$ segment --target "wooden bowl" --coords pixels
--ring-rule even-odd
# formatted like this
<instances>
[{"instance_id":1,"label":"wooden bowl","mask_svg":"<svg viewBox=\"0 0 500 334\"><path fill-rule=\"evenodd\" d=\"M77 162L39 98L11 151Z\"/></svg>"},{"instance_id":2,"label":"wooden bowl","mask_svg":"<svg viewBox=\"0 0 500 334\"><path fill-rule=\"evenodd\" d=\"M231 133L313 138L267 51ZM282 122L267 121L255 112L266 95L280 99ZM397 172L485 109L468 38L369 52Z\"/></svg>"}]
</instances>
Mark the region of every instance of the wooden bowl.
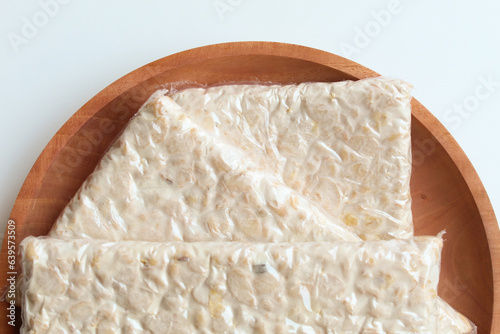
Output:
<instances>
[{"instance_id":1,"label":"wooden bowl","mask_svg":"<svg viewBox=\"0 0 500 334\"><path fill-rule=\"evenodd\" d=\"M227 82L273 82L286 84L310 81L336 81L379 76L375 72L351 61L329 53L297 45L265 42L239 42L206 46L171 55L139 68L108 86L77 111L55 135L40 155L23 184L10 217L16 223L16 246L27 235L45 235L61 211L94 168L109 145L147 98L157 89L166 87L173 82L181 82L178 86L190 86L189 81L209 85ZM411 181L415 230L417 235L427 234L434 235L446 229L439 293L441 297L473 321L481 333L500 331L499 311L500 299L500 273L499 268L500 234L494 213L484 188L469 160L454 139L430 112L414 99L412 103L412 119L413 173ZM17 330L6 324L7 304L0 304L1 333L13 333ZM1 249L0 268L7 268L7 232ZM1 271L0 281L5 283L9 274ZM20 324L21 318L18 312L16 322Z\"/></svg>"}]
</instances>

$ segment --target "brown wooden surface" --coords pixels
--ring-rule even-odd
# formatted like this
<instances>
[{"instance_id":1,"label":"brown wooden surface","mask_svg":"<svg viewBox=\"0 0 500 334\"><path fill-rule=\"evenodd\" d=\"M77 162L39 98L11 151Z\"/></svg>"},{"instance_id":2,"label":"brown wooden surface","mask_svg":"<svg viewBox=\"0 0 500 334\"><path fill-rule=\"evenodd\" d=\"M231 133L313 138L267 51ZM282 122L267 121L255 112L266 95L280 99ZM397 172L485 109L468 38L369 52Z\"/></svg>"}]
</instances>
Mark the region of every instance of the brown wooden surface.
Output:
<instances>
[{"instance_id":1,"label":"brown wooden surface","mask_svg":"<svg viewBox=\"0 0 500 334\"><path fill-rule=\"evenodd\" d=\"M168 56L138 69L108 86L76 112L54 136L35 163L21 189L10 217L16 222L17 244L27 235L45 235L58 215L93 169L111 142L152 92L173 83L178 88L192 86L194 82L210 85L237 82L254 82L297 83L307 81L335 81L372 77L378 74L356 63L326 52L295 45L265 42L241 42L207 46ZM479 333L500 332L499 316L500 294L499 229L491 205L483 186L470 162L456 142L440 123L418 101L413 100L412 142L414 159L412 181L413 210L416 235L435 234L446 228L439 293L443 298L478 325ZM0 255L0 288L5 291L7 273L7 257L6 232ZM6 303L0 303L0 333L13 333L17 331L6 323ZM19 324L21 320L19 314L15 320Z\"/></svg>"}]
</instances>

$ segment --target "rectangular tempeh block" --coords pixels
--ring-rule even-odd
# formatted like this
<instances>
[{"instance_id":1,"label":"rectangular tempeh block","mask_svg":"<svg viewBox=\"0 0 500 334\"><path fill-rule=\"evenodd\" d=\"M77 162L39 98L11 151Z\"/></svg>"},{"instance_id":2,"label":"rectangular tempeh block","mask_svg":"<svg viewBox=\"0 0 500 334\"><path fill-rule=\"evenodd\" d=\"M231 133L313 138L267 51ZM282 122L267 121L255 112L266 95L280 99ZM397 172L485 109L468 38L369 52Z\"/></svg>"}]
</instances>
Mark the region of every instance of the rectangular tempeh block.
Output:
<instances>
[{"instance_id":1,"label":"rectangular tempeh block","mask_svg":"<svg viewBox=\"0 0 500 334\"><path fill-rule=\"evenodd\" d=\"M402 81L384 78L371 78L363 80L326 83L304 83L297 85L226 85L218 87L186 89L170 95L193 120L228 142L243 149L255 161L269 171L283 178L285 184L309 198L333 216L341 218L346 227L364 239L383 239L411 237L413 230L411 212L410 180L411 162L411 107L411 86Z\"/></svg>"},{"instance_id":2,"label":"rectangular tempeh block","mask_svg":"<svg viewBox=\"0 0 500 334\"><path fill-rule=\"evenodd\" d=\"M440 265L441 238L419 237L407 240L373 241L363 242L251 244L247 243L158 243L125 241L117 243L83 239L73 240L28 237L22 243L23 269L25 274L22 333L45 333L74 332L97 333L167 333L192 333L196 332L211 333L351 333L368 332L372 333L399 332L436 333L437 288Z\"/></svg>"}]
</instances>

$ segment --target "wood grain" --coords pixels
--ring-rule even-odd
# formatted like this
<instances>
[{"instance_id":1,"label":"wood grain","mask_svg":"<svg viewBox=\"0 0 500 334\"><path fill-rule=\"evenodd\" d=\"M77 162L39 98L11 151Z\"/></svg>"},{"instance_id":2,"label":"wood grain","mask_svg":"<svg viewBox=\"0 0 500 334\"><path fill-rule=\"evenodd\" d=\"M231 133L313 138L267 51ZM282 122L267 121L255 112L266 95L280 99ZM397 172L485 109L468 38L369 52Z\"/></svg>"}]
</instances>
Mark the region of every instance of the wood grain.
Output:
<instances>
[{"instance_id":1,"label":"wood grain","mask_svg":"<svg viewBox=\"0 0 500 334\"><path fill-rule=\"evenodd\" d=\"M152 92L160 88L171 87L183 88L198 84L213 85L237 82L252 82L297 83L309 81L335 81L373 77L378 74L358 64L327 52L296 45L266 42L238 42L206 46L171 55L139 68L108 86L77 111L55 135L38 158L21 188L10 217L16 223L17 245L26 235L45 235L61 211L96 165L110 144ZM416 235L433 234L446 230L439 290L441 297L473 321L478 327L479 333L500 332L500 258L500 233L492 207L483 186L470 162L454 139L429 111L417 101L412 100L412 143L414 162L411 184ZM6 232L0 255L0 285L6 290L7 247ZM7 303L0 303L1 333L14 333L19 330L6 324ZM20 324L21 319L18 313L16 320Z\"/></svg>"}]
</instances>

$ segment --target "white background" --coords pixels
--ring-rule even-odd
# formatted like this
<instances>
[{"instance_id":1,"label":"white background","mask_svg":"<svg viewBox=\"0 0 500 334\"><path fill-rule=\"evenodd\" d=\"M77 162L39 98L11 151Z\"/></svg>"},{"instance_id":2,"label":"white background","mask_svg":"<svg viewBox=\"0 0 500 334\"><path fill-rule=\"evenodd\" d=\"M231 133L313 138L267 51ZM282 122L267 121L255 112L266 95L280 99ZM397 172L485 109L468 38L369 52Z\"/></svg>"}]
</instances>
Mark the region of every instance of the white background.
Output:
<instances>
[{"instance_id":1,"label":"white background","mask_svg":"<svg viewBox=\"0 0 500 334\"><path fill-rule=\"evenodd\" d=\"M139 1L74 1L68 0L14 1L0 0L0 236L4 230L17 194L33 163L56 131L87 101L112 82L140 66L179 51L220 42L257 40L295 43L343 55L386 76L402 78L414 85L414 94L450 131L469 157L485 185L496 212L500 212L500 179L498 171L500 164L500 19L500 1L491 0L478 2L445 0L437 2L428 0L360 1L317 0L287 1L241 0ZM489 80L494 84L483 84Z\"/></svg>"}]
</instances>

